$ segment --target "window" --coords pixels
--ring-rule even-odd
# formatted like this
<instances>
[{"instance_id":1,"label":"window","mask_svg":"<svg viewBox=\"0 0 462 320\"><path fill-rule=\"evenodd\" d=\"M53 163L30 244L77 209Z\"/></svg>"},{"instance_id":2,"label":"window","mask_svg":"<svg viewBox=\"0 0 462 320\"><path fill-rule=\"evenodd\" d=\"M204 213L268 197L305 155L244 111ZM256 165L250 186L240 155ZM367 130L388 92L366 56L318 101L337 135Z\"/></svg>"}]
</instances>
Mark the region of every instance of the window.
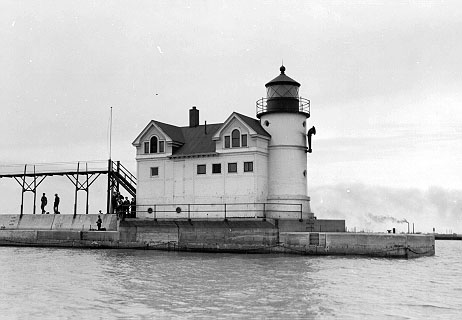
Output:
<instances>
[{"instance_id":1,"label":"window","mask_svg":"<svg viewBox=\"0 0 462 320\"><path fill-rule=\"evenodd\" d=\"M237 171L237 163L228 163L228 172L231 173L236 173Z\"/></svg>"},{"instance_id":2,"label":"window","mask_svg":"<svg viewBox=\"0 0 462 320\"><path fill-rule=\"evenodd\" d=\"M163 141L159 140L156 136L152 136L149 141L144 142L144 152L145 154L156 153L164 153L165 151L165 141Z\"/></svg>"},{"instance_id":3,"label":"window","mask_svg":"<svg viewBox=\"0 0 462 320\"><path fill-rule=\"evenodd\" d=\"M152 136L154 137L151 137L150 142L150 153L157 153L158 151L158 138L156 136Z\"/></svg>"},{"instance_id":4,"label":"window","mask_svg":"<svg viewBox=\"0 0 462 320\"><path fill-rule=\"evenodd\" d=\"M232 147L240 147L240 134L239 130L235 129L234 129L231 136L232 138Z\"/></svg>"},{"instance_id":5,"label":"window","mask_svg":"<svg viewBox=\"0 0 462 320\"><path fill-rule=\"evenodd\" d=\"M150 170L151 177L153 177L158 176L159 172L158 167L151 167Z\"/></svg>"},{"instance_id":6,"label":"window","mask_svg":"<svg viewBox=\"0 0 462 320\"><path fill-rule=\"evenodd\" d=\"M253 172L253 162L244 162L244 172Z\"/></svg>"},{"instance_id":7,"label":"window","mask_svg":"<svg viewBox=\"0 0 462 320\"><path fill-rule=\"evenodd\" d=\"M231 134L231 136L225 136L225 148L231 148L247 147L248 143L248 136L249 135L245 134L240 135L240 131L238 129L234 129Z\"/></svg>"},{"instance_id":8,"label":"window","mask_svg":"<svg viewBox=\"0 0 462 320\"><path fill-rule=\"evenodd\" d=\"M219 163L217 164L212 164L212 173L221 173L221 164Z\"/></svg>"},{"instance_id":9,"label":"window","mask_svg":"<svg viewBox=\"0 0 462 320\"><path fill-rule=\"evenodd\" d=\"M247 134L243 134L242 136L241 134L241 146L243 147L247 147Z\"/></svg>"},{"instance_id":10,"label":"window","mask_svg":"<svg viewBox=\"0 0 462 320\"><path fill-rule=\"evenodd\" d=\"M145 154L149 154L150 149L149 146L149 141L145 141L147 142L144 142L144 152Z\"/></svg>"},{"instance_id":11,"label":"window","mask_svg":"<svg viewBox=\"0 0 462 320\"><path fill-rule=\"evenodd\" d=\"M204 164L200 164L202 165L197 165L197 174L206 174L206 165Z\"/></svg>"}]
</instances>

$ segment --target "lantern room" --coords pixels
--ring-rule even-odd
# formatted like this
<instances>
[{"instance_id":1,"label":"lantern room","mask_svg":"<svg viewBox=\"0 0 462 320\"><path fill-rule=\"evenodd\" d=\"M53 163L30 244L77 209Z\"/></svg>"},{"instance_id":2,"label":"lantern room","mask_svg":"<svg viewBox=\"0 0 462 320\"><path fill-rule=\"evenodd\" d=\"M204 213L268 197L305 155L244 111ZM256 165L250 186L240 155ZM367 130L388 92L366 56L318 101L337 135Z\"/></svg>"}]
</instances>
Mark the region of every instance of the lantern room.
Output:
<instances>
[{"instance_id":1,"label":"lantern room","mask_svg":"<svg viewBox=\"0 0 462 320\"><path fill-rule=\"evenodd\" d=\"M299 97L299 91L300 83L292 79L285 74L286 67L282 66L280 68L281 74L269 82L265 85L267 94L267 98L262 98L257 101L257 117L260 118L263 114L268 113L281 112L296 113L300 112L305 113L309 118L309 100Z\"/></svg>"}]
</instances>

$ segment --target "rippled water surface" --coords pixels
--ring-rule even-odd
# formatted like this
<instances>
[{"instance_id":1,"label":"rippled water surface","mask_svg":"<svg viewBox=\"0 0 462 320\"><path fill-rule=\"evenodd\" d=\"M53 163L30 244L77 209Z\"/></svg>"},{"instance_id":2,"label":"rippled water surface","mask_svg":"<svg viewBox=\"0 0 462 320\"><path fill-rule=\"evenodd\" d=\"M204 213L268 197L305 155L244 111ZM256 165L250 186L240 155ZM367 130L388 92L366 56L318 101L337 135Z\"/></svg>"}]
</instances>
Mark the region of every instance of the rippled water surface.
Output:
<instances>
[{"instance_id":1,"label":"rippled water surface","mask_svg":"<svg viewBox=\"0 0 462 320\"><path fill-rule=\"evenodd\" d=\"M348 257L313 257L282 255L253 255L186 253L126 250L106 250L0 247L0 319L49 318L293 318L323 319L328 318L388 318L392 319L427 318L462 318L462 241L436 241L437 256L408 260Z\"/></svg>"}]
</instances>

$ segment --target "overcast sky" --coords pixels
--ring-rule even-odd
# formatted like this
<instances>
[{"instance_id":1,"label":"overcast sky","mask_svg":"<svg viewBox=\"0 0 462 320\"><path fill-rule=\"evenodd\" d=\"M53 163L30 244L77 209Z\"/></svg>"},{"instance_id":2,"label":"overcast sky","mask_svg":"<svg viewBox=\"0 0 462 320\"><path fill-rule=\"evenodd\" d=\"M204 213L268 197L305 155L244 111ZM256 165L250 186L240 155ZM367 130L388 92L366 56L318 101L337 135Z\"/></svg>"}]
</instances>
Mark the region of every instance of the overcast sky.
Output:
<instances>
[{"instance_id":1,"label":"overcast sky","mask_svg":"<svg viewBox=\"0 0 462 320\"><path fill-rule=\"evenodd\" d=\"M200 120L212 123L222 122L234 111L255 117L255 101L265 95L265 83L277 76L283 59L287 75L301 83L300 94L311 100L311 117L309 121L317 129L308 163L309 194L312 198L312 209L319 218L341 218L347 220L347 226L368 229L386 228L375 224L389 217L411 219L423 232L435 227L441 232L450 230L462 232L462 57L462 3L455 1L388 1L380 2L272 1L1 1L0 6L0 137L0 165L108 159L109 108L113 106L112 158L123 162L129 168L135 169L135 150L131 143L151 119L182 126L188 125L188 109L195 104L200 111ZM15 181L2 179L0 185L2 213L16 213L22 190ZM38 189L51 195L64 184L70 189L69 198L63 205L66 212L72 209L72 186L69 181L47 179Z\"/></svg>"}]
</instances>

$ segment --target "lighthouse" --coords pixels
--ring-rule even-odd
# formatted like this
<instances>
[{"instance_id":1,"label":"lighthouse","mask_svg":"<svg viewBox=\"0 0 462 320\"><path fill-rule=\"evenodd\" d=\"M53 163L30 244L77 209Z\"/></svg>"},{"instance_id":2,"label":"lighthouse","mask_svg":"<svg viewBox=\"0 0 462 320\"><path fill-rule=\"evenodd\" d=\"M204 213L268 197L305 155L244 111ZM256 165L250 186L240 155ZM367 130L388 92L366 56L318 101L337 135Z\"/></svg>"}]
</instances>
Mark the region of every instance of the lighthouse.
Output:
<instances>
[{"instance_id":1,"label":"lighthouse","mask_svg":"<svg viewBox=\"0 0 462 320\"><path fill-rule=\"evenodd\" d=\"M279 75L265 85L267 96L256 101L256 115L262 126L271 136L268 146L268 202L286 204L301 204L304 219L313 217L310 206L310 199L308 195L307 180L307 130L308 126L307 121L310 116L310 101L299 96L300 83L292 79L285 74L286 68L281 66Z\"/></svg>"},{"instance_id":2,"label":"lighthouse","mask_svg":"<svg viewBox=\"0 0 462 320\"><path fill-rule=\"evenodd\" d=\"M307 188L307 156L312 149L307 147L307 134L314 134L314 126L310 131L307 121L310 116L310 101L299 95L300 84L285 74L285 67L281 66L279 75L266 84L266 97L258 100L256 104L256 119L233 111L223 123L199 123L199 108L194 106L189 111L190 118L189 126L178 126L154 120L150 121L133 143L136 148L137 172L137 204L139 217L173 219L184 217L201 219L258 218L277 220L281 229L290 230L297 228L305 231L311 228L313 215L311 211Z\"/></svg>"}]
</instances>

